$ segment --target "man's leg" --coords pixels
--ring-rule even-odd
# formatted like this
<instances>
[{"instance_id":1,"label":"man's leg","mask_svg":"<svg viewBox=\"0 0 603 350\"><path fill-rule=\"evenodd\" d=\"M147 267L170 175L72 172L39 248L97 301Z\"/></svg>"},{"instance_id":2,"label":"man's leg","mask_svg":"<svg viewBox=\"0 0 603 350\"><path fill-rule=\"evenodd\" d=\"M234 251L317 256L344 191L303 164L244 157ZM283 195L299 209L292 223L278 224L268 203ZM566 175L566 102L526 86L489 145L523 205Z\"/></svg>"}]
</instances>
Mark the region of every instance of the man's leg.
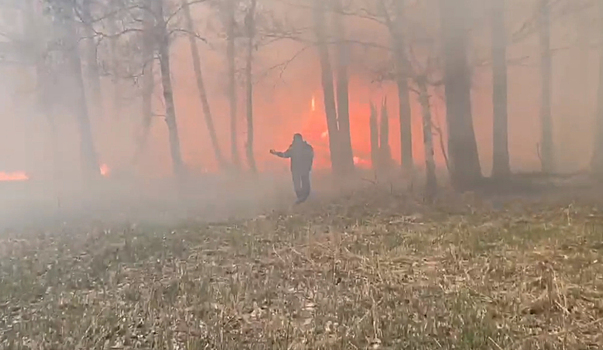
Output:
<instances>
[{"instance_id":1,"label":"man's leg","mask_svg":"<svg viewBox=\"0 0 603 350\"><path fill-rule=\"evenodd\" d=\"M311 192L310 175L310 173L306 173L302 175L301 176L301 193L302 195L300 199L302 202L307 200Z\"/></svg>"},{"instance_id":2,"label":"man's leg","mask_svg":"<svg viewBox=\"0 0 603 350\"><path fill-rule=\"evenodd\" d=\"M302 197L302 180L300 174L296 173L297 172L292 172L292 176L295 193L298 200Z\"/></svg>"}]
</instances>

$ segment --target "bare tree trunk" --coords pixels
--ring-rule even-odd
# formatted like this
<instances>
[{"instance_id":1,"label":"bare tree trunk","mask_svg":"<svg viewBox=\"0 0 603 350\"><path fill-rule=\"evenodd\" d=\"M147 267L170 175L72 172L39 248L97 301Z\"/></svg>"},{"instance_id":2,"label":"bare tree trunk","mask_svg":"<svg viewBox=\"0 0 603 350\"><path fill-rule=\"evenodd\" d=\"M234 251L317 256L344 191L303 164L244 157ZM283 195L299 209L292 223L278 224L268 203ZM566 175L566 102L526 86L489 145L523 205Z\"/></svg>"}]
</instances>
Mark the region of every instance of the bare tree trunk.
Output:
<instances>
[{"instance_id":1,"label":"bare tree trunk","mask_svg":"<svg viewBox=\"0 0 603 350\"><path fill-rule=\"evenodd\" d=\"M406 46L403 28L402 28L404 17L404 10L405 0L398 0L393 3L395 4L396 16L394 23L394 32L391 33L393 42L396 68L396 81L398 89L399 114L400 126L401 164L403 169L408 172L412 172L414 166L413 153L412 133L411 112L409 96L408 79L408 71L410 67L405 51Z\"/></svg>"},{"instance_id":2,"label":"bare tree trunk","mask_svg":"<svg viewBox=\"0 0 603 350\"><path fill-rule=\"evenodd\" d=\"M371 115L370 113L370 134L371 156L371 161L373 169L376 170L379 168L379 153L380 155L379 146L379 137L378 122L377 109L371 101L370 106Z\"/></svg>"},{"instance_id":3,"label":"bare tree trunk","mask_svg":"<svg viewBox=\"0 0 603 350\"><path fill-rule=\"evenodd\" d=\"M551 107L552 81L552 59L550 45L551 32L550 29L550 0L540 0L540 15L539 26L540 38L541 60L541 82L542 86L541 107L540 115L542 124L541 145L541 151L542 171L545 173L551 173L555 171L554 156L554 147L553 143Z\"/></svg>"},{"instance_id":4,"label":"bare tree trunk","mask_svg":"<svg viewBox=\"0 0 603 350\"><path fill-rule=\"evenodd\" d=\"M176 119L176 114L171 77L170 66L169 43L169 35L167 32L163 11L163 0L155 0L157 8L156 16L158 23L157 27L158 29L157 35L159 36L158 45L160 68L162 80L163 92L166 108L166 115L165 120L168 127L171 155L173 166L173 170L176 176L181 177L184 173L184 166L181 155L180 143Z\"/></svg>"},{"instance_id":5,"label":"bare tree trunk","mask_svg":"<svg viewBox=\"0 0 603 350\"><path fill-rule=\"evenodd\" d=\"M237 104L236 81L235 73L236 69L235 60L235 28L236 24L235 15L235 0L226 0L227 6L227 22L226 26L227 34L227 51L228 73L228 92L230 104L231 132L231 151L233 164L236 169L240 169L240 158L237 139Z\"/></svg>"},{"instance_id":6,"label":"bare tree trunk","mask_svg":"<svg viewBox=\"0 0 603 350\"><path fill-rule=\"evenodd\" d=\"M60 166L59 161L58 137L54 117L55 102L52 97L53 86L52 81L51 67L47 63L44 53L37 51L35 59L36 78L37 82L36 87L36 101L38 112L45 116L50 128L50 133L52 160L53 167L52 172L52 177L55 184L58 183ZM26 38L34 38L40 35L39 28L36 23L36 16L34 8L34 0L27 0L24 2L25 20L26 22L24 28L26 32L25 35Z\"/></svg>"},{"instance_id":7,"label":"bare tree trunk","mask_svg":"<svg viewBox=\"0 0 603 350\"><path fill-rule=\"evenodd\" d=\"M152 106L152 99L155 85L154 76L155 54L156 49L155 44L155 25L153 16L146 10L143 20L142 54L143 58L142 79L142 133L135 152L134 158L134 162L137 162L147 145L151 127L153 115Z\"/></svg>"},{"instance_id":8,"label":"bare tree trunk","mask_svg":"<svg viewBox=\"0 0 603 350\"><path fill-rule=\"evenodd\" d=\"M507 74L506 51L507 42L505 20L505 0L493 0L494 3L492 17L492 48L493 70L493 163L492 176L496 178L507 178L510 174L510 166L508 144L508 117L507 106L508 100L507 93Z\"/></svg>"},{"instance_id":9,"label":"bare tree trunk","mask_svg":"<svg viewBox=\"0 0 603 350\"><path fill-rule=\"evenodd\" d=\"M119 116L121 108L121 100L120 73L119 54L118 52L117 37L113 37L109 39L110 52L111 58L111 63L113 71L113 75L112 79L113 85L113 104L112 108L113 118L117 118ZM108 29L112 36L118 34L117 24L114 22L114 18L109 18L107 22L108 24Z\"/></svg>"},{"instance_id":10,"label":"bare tree trunk","mask_svg":"<svg viewBox=\"0 0 603 350\"><path fill-rule=\"evenodd\" d=\"M388 100L384 99L382 104L380 126L380 138L379 145L380 161L381 165L385 170L389 170L392 161L391 154L391 148L389 142L389 114L387 108L387 101Z\"/></svg>"},{"instance_id":11,"label":"bare tree trunk","mask_svg":"<svg viewBox=\"0 0 603 350\"><path fill-rule=\"evenodd\" d=\"M99 165L93 139L88 111L87 100L82 73L82 65L78 47L79 39L76 32L73 8L69 6L66 10L65 30L66 28L68 50L66 53L67 63L73 80L74 94L73 103L74 112L77 118L80 136L80 153L83 178L91 179L100 175Z\"/></svg>"},{"instance_id":12,"label":"bare tree trunk","mask_svg":"<svg viewBox=\"0 0 603 350\"><path fill-rule=\"evenodd\" d=\"M437 180L435 172L434 147L433 141L431 109L430 105L429 96L426 80L425 78L417 79L417 85L419 89L419 100L422 107L423 127L423 136L426 172L426 181L425 196L428 201L433 201L434 198L437 192Z\"/></svg>"},{"instance_id":13,"label":"bare tree trunk","mask_svg":"<svg viewBox=\"0 0 603 350\"><path fill-rule=\"evenodd\" d=\"M252 69L255 31L255 22L256 0L251 0L251 6L247 15L246 23L248 39L245 76L246 74L246 93L247 137L246 149L247 159L251 170L255 173L257 169L253 150L254 138L253 111L253 92Z\"/></svg>"},{"instance_id":14,"label":"bare tree trunk","mask_svg":"<svg viewBox=\"0 0 603 350\"><path fill-rule=\"evenodd\" d=\"M398 93L400 126L401 144L401 164L403 169L408 172L412 171L414 167L412 136L411 113L410 107L409 92L407 78L403 77L399 77L397 80Z\"/></svg>"},{"instance_id":15,"label":"bare tree trunk","mask_svg":"<svg viewBox=\"0 0 603 350\"><path fill-rule=\"evenodd\" d=\"M451 179L454 186L461 191L471 188L477 180L481 179L481 169L472 118L471 105L471 80L466 58L467 38L465 23L467 10L465 0L452 1L446 0L440 0L441 29L443 38L444 70L444 80L446 97L447 123L449 136L448 141L448 151L451 163Z\"/></svg>"},{"instance_id":16,"label":"bare tree trunk","mask_svg":"<svg viewBox=\"0 0 603 350\"><path fill-rule=\"evenodd\" d=\"M329 145L331 161L333 172L337 175L342 175L346 172L342 167L339 144L339 129L337 119L337 111L335 103L335 98L332 67L330 61L326 37L325 14L325 4L323 0L314 0L314 29L317 40L317 46L321 68L321 79L323 91L323 100L327 122L329 138Z\"/></svg>"},{"instance_id":17,"label":"bare tree trunk","mask_svg":"<svg viewBox=\"0 0 603 350\"><path fill-rule=\"evenodd\" d=\"M58 135L54 115L54 105L51 94L50 69L45 62L43 57L38 57L36 61L37 91L37 104L39 112L45 116L50 128L51 150L52 154L53 168L52 175L56 185L60 177L59 169L61 169L59 161Z\"/></svg>"},{"instance_id":18,"label":"bare tree trunk","mask_svg":"<svg viewBox=\"0 0 603 350\"><path fill-rule=\"evenodd\" d=\"M104 117L100 72L98 61L98 51L94 33L90 5L90 1L82 1L82 15L83 27L86 38L86 47L85 45L86 58L87 76L90 86L92 98L92 102L94 113L97 117Z\"/></svg>"},{"instance_id":19,"label":"bare tree trunk","mask_svg":"<svg viewBox=\"0 0 603 350\"><path fill-rule=\"evenodd\" d=\"M205 88L203 75L201 67L201 62L197 42L194 34L194 28L189 6L187 0L182 0L185 23L186 28L189 33L188 37L189 39L192 55L193 67L195 74L199 96L202 106L206 124L214 151L217 162L221 168L225 168L226 164L218 140L208 99L207 92Z\"/></svg>"},{"instance_id":20,"label":"bare tree trunk","mask_svg":"<svg viewBox=\"0 0 603 350\"><path fill-rule=\"evenodd\" d=\"M603 47L600 52L599 75L599 81L597 106L596 125L595 134L591 164L591 171L600 177L603 176ZM600 27L599 29L600 37L603 41L603 2L599 1L599 19Z\"/></svg>"},{"instance_id":21,"label":"bare tree trunk","mask_svg":"<svg viewBox=\"0 0 603 350\"><path fill-rule=\"evenodd\" d=\"M332 0L334 12L333 18L335 35L338 42L336 45L337 69L337 116L339 135L339 145L341 154L342 168L346 173L352 172L355 168L350 129L349 102L349 85L348 68L351 56L351 49L348 43L346 43L345 31L341 13L342 11L341 0Z\"/></svg>"}]
</instances>

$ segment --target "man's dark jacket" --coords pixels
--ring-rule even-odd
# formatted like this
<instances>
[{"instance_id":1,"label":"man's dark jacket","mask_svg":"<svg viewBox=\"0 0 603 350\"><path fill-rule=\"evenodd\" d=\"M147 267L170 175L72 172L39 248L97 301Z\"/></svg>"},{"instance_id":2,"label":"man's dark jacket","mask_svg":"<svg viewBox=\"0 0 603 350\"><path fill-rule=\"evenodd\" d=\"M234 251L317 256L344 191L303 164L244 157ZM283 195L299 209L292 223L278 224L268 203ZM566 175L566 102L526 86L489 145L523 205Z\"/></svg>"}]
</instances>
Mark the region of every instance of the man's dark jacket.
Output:
<instances>
[{"instance_id":1,"label":"man's dark jacket","mask_svg":"<svg viewBox=\"0 0 603 350\"><path fill-rule=\"evenodd\" d=\"M293 142L285 152L276 152L275 154L280 157L285 158L291 158L291 169L292 173L297 174L309 173L312 169L313 164L314 152L313 147L305 141L301 141L297 142Z\"/></svg>"}]
</instances>

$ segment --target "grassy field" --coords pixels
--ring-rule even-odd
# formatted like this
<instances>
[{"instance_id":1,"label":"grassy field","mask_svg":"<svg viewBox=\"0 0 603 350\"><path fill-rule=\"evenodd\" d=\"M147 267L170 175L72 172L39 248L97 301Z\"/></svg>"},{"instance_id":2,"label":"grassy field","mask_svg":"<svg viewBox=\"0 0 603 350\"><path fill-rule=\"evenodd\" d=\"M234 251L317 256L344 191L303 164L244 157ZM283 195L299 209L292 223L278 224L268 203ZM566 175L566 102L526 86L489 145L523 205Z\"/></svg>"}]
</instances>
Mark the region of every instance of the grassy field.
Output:
<instances>
[{"instance_id":1,"label":"grassy field","mask_svg":"<svg viewBox=\"0 0 603 350\"><path fill-rule=\"evenodd\" d=\"M246 220L210 224L152 225L76 225L4 234L0 243L0 349L497 349L603 349L603 215L594 206L570 200L510 201L492 206L471 196L443 199L435 205L425 206L419 201L377 187L333 200L321 200Z\"/></svg>"}]
</instances>

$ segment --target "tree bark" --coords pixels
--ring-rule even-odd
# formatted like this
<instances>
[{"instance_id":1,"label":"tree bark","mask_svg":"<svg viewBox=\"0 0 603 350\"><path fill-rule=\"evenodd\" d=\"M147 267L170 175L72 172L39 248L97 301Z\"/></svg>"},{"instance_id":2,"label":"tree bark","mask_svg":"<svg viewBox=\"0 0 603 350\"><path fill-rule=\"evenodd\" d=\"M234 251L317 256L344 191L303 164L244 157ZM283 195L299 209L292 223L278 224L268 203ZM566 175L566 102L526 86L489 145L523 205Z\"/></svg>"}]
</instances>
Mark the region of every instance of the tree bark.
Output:
<instances>
[{"instance_id":1,"label":"tree bark","mask_svg":"<svg viewBox=\"0 0 603 350\"><path fill-rule=\"evenodd\" d=\"M342 11L341 0L332 0L334 12L333 17L335 37L338 42L336 46L337 78L337 116L341 157L342 165L342 169L347 173L354 171L355 167L350 128L349 101L349 82L348 69L351 53L350 45L346 41L345 30L341 13Z\"/></svg>"},{"instance_id":2,"label":"tree bark","mask_svg":"<svg viewBox=\"0 0 603 350\"><path fill-rule=\"evenodd\" d=\"M52 171L52 177L56 184L60 179L60 172L61 168L59 160L60 153L58 146L58 134L56 128L56 124L54 116L55 110L55 104L51 97L52 93L52 89L50 68L43 57L38 56L36 60L37 92L37 103L38 111L46 117L50 131L50 135L52 159L53 168Z\"/></svg>"},{"instance_id":3,"label":"tree bark","mask_svg":"<svg viewBox=\"0 0 603 350\"><path fill-rule=\"evenodd\" d=\"M545 173L551 173L555 171L554 156L554 147L553 143L551 107L552 85L552 59L550 45L551 32L550 25L550 0L540 0L539 35L540 39L541 61L541 109L540 113L541 121L541 151L542 171Z\"/></svg>"},{"instance_id":4,"label":"tree bark","mask_svg":"<svg viewBox=\"0 0 603 350\"><path fill-rule=\"evenodd\" d=\"M113 104L112 109L113 117L116 118L119 116L121 108L121 100L122 98L121 93L120 79L119 58L117 37L111 37L109 41L111 60L111 64L113 72L112 83L113 81ZM111 35L117 35L118 31L117 26L113 18L109 18L107 22L108 24L108 29Z\"/></svg>"},{"instance_id":5,"label":"tree bark","mask_svg":"<svg viewBox=\"0 0 603 350\"><path fill-rule=\"evenodd\" d=\"M481 177L481 169L472 118L471 105L471 80L466 58L467 36L465 24L466 18L466 0L451 1L447 0L440 0L441 29L443 40L444 70L444 80L446 99L448 138L448 151L451 164L451 180L457 190L463 191L471 188Z\"/></svg>"},{"instance_id":6,"label":"tree bark","mask_svg":"<svg viewBox=\"0 0 603 350\"><path fill-rule=\"evenodd\" d=\"M396 80L398 91L399 113L400 126L401 164L403 169L408 172L412 172L414 166L413 153L411 112L409 95L408 80L408 71L410 67L405 51L406 46L403 28L404 10L405 0L398 0L394 2L395 6L396 16L393 25L392 39L394 48L396 71Z\"/></svg>"},{"instance_id":7,"label":"tree bark","mask_svg":"<svg viewBox=\"0 0 603 350\"><path fill-rule=\"evenodd\" d=\"M329 140L329 146L332 168L333 172L339 176L343 175L346 171L342 169L342 164L339 149L339 129L337 119L337 111L335 103L335 98L333 77L333 73L330 61L326 37L325 14L325 5L323 0L314 0L314 15L313 13L315 35L317 40L317 47L321 68L321 80L323 92L323 100L327 124Z\"/></svg>"},{"instance_id":8,"label":"tree bark","mask_svg":"<svg viewBox=\"0 0 603 350\"><path fill-rule=\"evenodd\" d=\"M602 47L600 52L599 73L599 81L598 94L597 107L596 124L594 142L591 163L591 171L599 177L603 177L603 49ZM603 40L603 2L599 0L599 20L600 26L599 31L600 39Z\"/></svg>"},{"instance_id":9,"label":"tree bark","mask_svg":"<svg viewBox=\"0 0 603 350\"><path fill-rule=\"evenodd\" d=\"M376 170L379 168L379 153L380 155L379 146L379 137L378 122L377 109L371 101L370 106L370 121L369 121L371 153L371 161L373 169Z\"/></svg>"},{"instance_id":10,"label":"tree bark","mask_svg":"<svg viewBox=\"0 0 603 350\"><path fill-rule=\"evenodd\" d=\"M254 150L253 146L254 142L253 106L253 89L252 72L253 56L255 33L255 15L257 0L251 0L251 6L247 15L246 21L247 33L248 37L247 48L246 66L245 70L246 82L246 105L247 127L247 133L246 154L249 165L252 172L257 172L256 162L254 156Z\"/></svg>"},{"instance_id":11,"label":"tree bark","mask_svg":"<svg viewBox=\"0 0 603 350\"><path fill-rule=\"evenodd\" d=\"M428 201L433 201L437 192L437 180L435 170L434 149L432 127L432 119L431 112L428 89L426 79L417 79L417 84L419 91L419 100L422 107L423 127L423 134L424 150L426 170L426 179L425 196Z\"/></svg>"},{"instance_id":12,"label":"tree bark","mask_svg":"<svg viewBox=\"0 0 603 350\"><path fill-rule=\"evenodd\" d=\"M86 57L87 77L89 82L93 105L96 116L100 118L104 117L101 82L100 75L100 71L98 63L98 54L97 45L95 40L90 5L90 1L82 1L82 15L83 27L86 38L86 42L85 49Z\"/></svg>"},{"instance_id":13,"label":"tree bark","mask_svg":"<svg viewBox=\"0 0 603 350\"><path fill-rule=\"evenodd\" d=\"M52 161L53 166L52 171L52 178L56 185L60 178L59 174L60 166L59 162L58 135L56 129L54 114L55 110L55 102L52 96L53 89L51 68L46 60L45 53L36 48L35 54L36 88L36 103L38 112L45 116L50 130L50 134ZM24 2L25 22L25 38L34 38L41 34L37 22L34 6L34 0L27 0Z\"/></svg>"},{"instance_id":14,"label":"tree bark","mask_svg":"<svg viewBox=\"0 0 603 350\"><path fill-rule=\"evenodd\" d=\"M205 86L201 67L201 63L197 41L194 34L194 28L189 6L187 0L182 0L185 23L186 28L189 33L188 37L191 49L193 65L199 96L202 106L206 124L214 151L216 159L220 167L224 169L226 165L219 143L213 121L213 118Z\"/></svg>"},{"instance_id":15,"label":"tree bark","mask_svg":"<svg viewBox=\"0 0 603 350\"><path fill-rule=\"evenodd\" d=\"M149 11L145 11L143 22L142 49L143 66L142 70L142 130L141 135L134 157L136 163L146 148L151 127L153 115L152 106L152 98L155 83L154 78L155 53L156 49L155 40L155 31L156 25L154 22L153 16L149 14Z\"/></svg>"},{"instance_id":16,"label":"tree bark","mask_svg":"<svg viewBox=\"0 0 603 350\"><path fill-rule=\"evenodd\" d=\"M493 0L492 27L492 48L493 70L493 161L492 176L496 178L507 178L510 174L510 165L508 143L508 95L506 51L507 41L505 21L505 0Z\"/></svg>"},{"instance_id":17,"label":"tree bark","mask_svg":"<svg viewBox=\"0 0 603 350\"><path fill-rule=\"evenodd\" d=\"M100 171L92 134L83 77L82 74L82 65L79 50L79 38L75 27L74 10L70 5L66 10L66 15L65 26L67 37L67 50L66 54L67 62L70 71L74 89L73 104L73 110L77 118L80 137L80 152L82 172L85 179L92 179L100 176Z\"/></svg>"},{"instance_id":18,"label":"tree bark","mask_svg":"<svg viewBox=\"0 0 603 350\"><path fill-rule=\"evenodd\" d=\"M156 16L158 21L157 26L159 39L158 44L159 59L162 82L164 100L166 108L166 115L165 120L168 128L170 148L174 174L179 177L184 176L184 166L181 154L180 143L176 118L176 114L170 68L169 41L169 36L164 18L163 9L163 0L155 0L157 8Z\"/></svg>"},{"instance_id":19,"label":"tree bark","mask_svg":"<svg viewBox=\"0 0 603 350\"><path fill-rule=\"evenodd\" d=\"M232 161L234 166L237 170L240 169L240 158L237 139L237 101L236 84L235 45L235 28L236 24L235 15L235 5L234 0L226 0L227 8L227 21L226 25L227 37L227 51L228 77L228 91L230 106L230 116L231 122L230 126L231 130L231 147Z\"/></svg>"},{"instance_id":20,"label":"tree bark","mask_svg":"<svg viewBox=\"0 0 603 350\"><path fill-rule=\"evenodd\" d=\"M380 154L380 163L384 170L389 170L392 161L391 154L391 150L389 142L389 114L387 108L387 101L388 100L384 99L382 105L381 111L380 130L379 152Z\"/></svg>"}]
</instances>

